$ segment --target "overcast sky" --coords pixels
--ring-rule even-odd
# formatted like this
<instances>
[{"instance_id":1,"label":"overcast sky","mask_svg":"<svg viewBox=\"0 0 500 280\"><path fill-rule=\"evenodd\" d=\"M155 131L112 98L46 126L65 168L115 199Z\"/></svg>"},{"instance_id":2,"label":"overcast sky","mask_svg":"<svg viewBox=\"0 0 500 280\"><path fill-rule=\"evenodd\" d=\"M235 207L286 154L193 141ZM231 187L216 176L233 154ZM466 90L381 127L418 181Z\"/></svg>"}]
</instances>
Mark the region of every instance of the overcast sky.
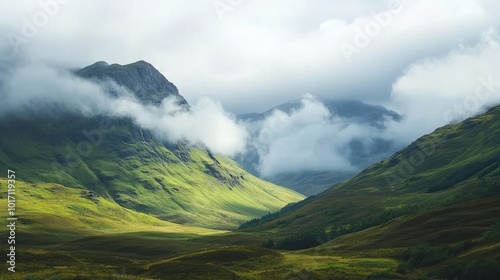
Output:
<instances>
[{"instance_id":1,"label":"overcast sky","mask_svg":"<svg viewBox=\"0 0 500 280\"><path fill-rule=\"evenodd\" d=\"M353 140L374 137L391 141L396 149L406 146L419 137L451 122L460 121L481 112L488 106L500 103L500 3L496 0L422 0L418 1L360 0L347 1L329 0L215 0L156 0L142 1L120 0L59 0L15 1L0 0L0 116L13 112L25 114L26 110L51 111L55 106L87 115L101 114L129 118L142 127L169 141L186 140L194 144L202 144L217 153L233 156L256 144L260 159L256 168L266 175L306 168L320 171L352 170L348 146ZM171 115L173 101L167 100L159 107L144 106L125 90L118 98L111 98L102 87L75 77L65 70L84 67L98 61L126 64L140 60L147 60L176 85L191 105L192 111ZM401 122L386 121L384 131L331 116L320 101L325 99L358 99L368 103L381 104L404 115ZM288 115L277 112L256 126L238 122L231 113L261 112L287 101L301 98L305 107ZM248 127L256 127L257 132L249 133Z\"/></svg>"},{"instance_id":2,"label":"overcast sky","mask_svg":"<svg viewBox=\"0 0 500 280\"><path fill-rule=\"evenodd\" d=\"M237 113L262 111L291 99L297 99L307 92L321 98L360 99L369 102L391 105L392 87L411 66L424 60L441 58L460 48L477 46L483 34L491 28L498 29L500 20L500 2L493 0L432 0L410 1L362 0L347 1L329 0L239 0L170 0L164 1L98 0L59 0L23 1L1 0L0 30L2 35L3 52L18 48L17 58L36 60L54 65L82 67L100 60L123 64L144 60L150 62L180 89L180 93L191 103L204 96L220 101L227 110Z\"/></svg>"}]
</instances>

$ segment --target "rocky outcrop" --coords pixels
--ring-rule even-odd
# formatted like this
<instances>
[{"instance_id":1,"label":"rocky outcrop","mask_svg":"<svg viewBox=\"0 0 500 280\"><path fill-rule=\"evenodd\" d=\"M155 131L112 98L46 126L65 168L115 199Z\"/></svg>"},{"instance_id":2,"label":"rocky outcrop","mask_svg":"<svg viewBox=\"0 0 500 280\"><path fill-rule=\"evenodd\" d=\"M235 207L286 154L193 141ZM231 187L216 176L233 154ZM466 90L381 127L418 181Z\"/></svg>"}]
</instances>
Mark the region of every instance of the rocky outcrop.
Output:
<instances>
[{"instance_id":1,"label":"rocky outcrop","mask_svg":"<svg viewBox=\"0 0 500 280\"><path fill-rule=\"evenodd\" d=\"M167 97L173 96L177 98L179 105L188 108L189 106L186 100L180 95L176 86L165 78L159 71L150 64L144 61L139 61L128 65L110 64L103 61L99 61L91 65L76 71L76 75L88 79L100 81L104 81L109 79L126 88L136 95L137 98L145 104L149 104L158 105Z\"/></svg>"}]
</instances>

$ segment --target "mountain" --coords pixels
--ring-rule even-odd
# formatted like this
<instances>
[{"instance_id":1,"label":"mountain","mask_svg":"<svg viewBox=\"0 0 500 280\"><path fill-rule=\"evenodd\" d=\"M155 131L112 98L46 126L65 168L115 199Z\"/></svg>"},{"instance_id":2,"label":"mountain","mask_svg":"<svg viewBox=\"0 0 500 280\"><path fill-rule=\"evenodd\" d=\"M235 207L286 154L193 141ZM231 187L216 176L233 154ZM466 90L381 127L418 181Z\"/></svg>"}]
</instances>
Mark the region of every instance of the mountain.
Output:
<instances>
[{"instance_id":1,"label":"mountain","mask_svg":"<svg viewBox=\"0 0 500 280\"><path fill-rule=\"evenodd\" d=\"M75 74L81 77L99 82L111 80L133 92L139 100L147 104L159 104L164 99L172 96L177 98L179 105L188 106L187 101L180 95L176 86L170 82L152 65L144 61L139 61L131 64L125 65L114 64L110 65L104 61L100 61L81 69L75 71Z\"/></svg>"},{"instance_id":2,"label":"mountain","mask_svg":"<svg viewBox=\"0 0 500 280\"><path fill-rule=\"evenodd\" d=\"M277 210L291 202L299 201L304 197L292 191L261 180L247 173L229 158L215 154L205 148L190 146L182 142L170 143L159 140L152 133L133 124L132 120L125 118L110 118L101 116L87 117L67 112L48 115L37 113L36 118L13 116L0 119L0 128L4 136L0 137L0 168L17 170L18 180L36 186L53 183L68 193L73 193L69 188L77 189L90 199L94 196L106 199L106 204L111 203L122 212L143 213L160 220L186 225L220 229L236 228L243 221ZM145 103L156 104L164 97L174 96L187 105L184 99L178 93L176 87L148 63L142 61L123 66L100 62L79 70L76 74L96 82L109 78L128 89ZM70 209L77 212L86 208L76 202ZM33 218L38 223L44 223L44 219ZM52 212L43 210L48 218Z\"/></svg>"},{"instance_id":3,"label":"mountain","mask_svg":"<svg viewBox=\"0 0 500 280\"><path fill-rule=\"evenodd\" d=\"M403 117L396 112L379 105L373 105L364 103L358 100L321 100L321 101L333 116L349 119L354 122L367 123L374 125L379 125L383 122L385 118L390 118L396 121L400 121ZM289 114L303 107L301 100L292 100L274 107L269 110L262 113L252 113L242 114L237 117L241 120L253 122L257 121L261 121L268 117L278 110Z\"/></svg>"},{"instance_id":4,"label":"mountain","mask_svg":"<svg viewBox=\"0 0 500 280\"><path fill-rule=\"evenodd\" d=\"M355 100L321 100L322 105L329 111L332 118L341 118L346 125L359 125L381 131L385 131L385 122L389 120L397 122L401 121L402 116L395 112L379 105L371 105ZM311 170L304 166L304 170L283 172L262 176L266 180L286 187L308 196L318 194L333 185L356 175L360 171L332 170ZM369 165L390 155L396 151L392 141L375 136L368 138L353 138L345 147L349 152L348 159L351 165L357 169L361 170ZM290 115L304 107L302 100L294 100L282 104L262 113L252 113L239 115L238 118L256 131L252 135L254 139L259 137L260 124L267 118L273 115L277 110ZM257 148L249 144L245 153L235 158L248 172L260 177L258 168L261 158Z\"/></svg>"}]
</instances>

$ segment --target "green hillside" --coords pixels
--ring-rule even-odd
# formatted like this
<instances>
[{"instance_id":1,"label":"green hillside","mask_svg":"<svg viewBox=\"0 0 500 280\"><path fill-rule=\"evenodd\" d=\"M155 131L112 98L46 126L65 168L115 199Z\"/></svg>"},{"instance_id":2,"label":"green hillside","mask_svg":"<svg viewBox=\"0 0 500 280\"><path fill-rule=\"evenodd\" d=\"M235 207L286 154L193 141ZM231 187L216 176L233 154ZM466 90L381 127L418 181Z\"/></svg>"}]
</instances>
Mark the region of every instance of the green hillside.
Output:
<instances>
[{"instance_id":1,"label":"green hillside","mask_svg":"<svg viewBox=\"0 0 500 280\"><path fill-rule=\"evenodd\" d=\"M101 197L93 197L90 191L76 189L57 184L40 183L34 184L16 181L16 214L19 220L22 238L31 244L42 243L43 236L51 237L66 237L101 234L146 231L154 231L168 233L199 234L205 234L222 233L223 231L214 230L198 227L192 227L161 220L152 216L124 208ZM7 209L7 193L2 193L1 206ZM7 180L1 179L0 184L1 189L7 189ZM7 219L7 211L3 211L1 217ZM28 236L33 237L30 241Z\"/></svg>"},{"instance_id":2,"label":"green hillside","mask_svg":"<svg viewBox=\"0 0 500 280\"><path fill-rule=\"evenodd\" d=\"M302 199L301 195L261 180L247 173L230 159L214 154L203 148L191 148L182 144L168 146L158 141L149 133L134 126L127 119L113 120L101 118L83 119L77 116L67 115L63 118L53 117L40 118L36 121L17 118L0 122L1 131L9 137L0 137L0 168L4 170L8 168L15 170L20 180L30 183L55 183L74 188L93 191L108 200L126 208L151 215L162 220L209 228L228 229L237 227L241 222L279 209L289 203ZM109 122L106 128L102 127L104 122Z\"/></svg>"},{"instance_id":3,"label":"green hillside","mask_svg":"<svg viewBox=\"0 0 500 280\"><path fill-rule=\"evenodd\" d=\"M181 142L173 144L161 141L150 132L134 125L130 119L99 116L88 117L59 108L46 109L45 113L29 111L2 116L0 120L0 169L15 169L19 180L32 184L52 183L83 190L90 190L109 201L131 210L151 215L162 220L188 225L220 229L233 229L246 220L277 210L290 203L303 199L302 195L259 179L249 174L228 158L213 154L205 147L193 147ZM127 65L111 64L98 62L73 73L92 82L101 84L108 95L113 96L118 94L110 81L125 88L144 104L156 105L166 98L175 97L183 110L190 110L189 106L173 84L148 62L140 61Z\"/></svg>"},{"instance_id":4,"label":"green hillside","mask_svg":"<svg viewBox=\"0 0 500 280\"><path fill-rule=\"evenodd\" d=\"M339 233L359 230L386 222L397 217L414 213L434 207L440 207L492 196L498 193L500 185L500 107L494 107L485 114L467 120L460 124L448 125L417 140L409 146L386 160L376 163L353 178L337 185L318 195L269 217L254 221L245 225L246 231L263 231L270 230L285 233L290 233L303 229L317 229L324 230L334 226Z\"/></svg>"},{"instance_id":5,"label":"green hillside","mask_svg":"<svg viewBox=\"0 0 500 280\"><path fill-rule=\"evenodd\" d=\"M459 124L449 125L419 139L387 160L375 164L352 179L337 185L317 196L286 207L279 212L245 223L240 230L240 235L259 234L263 247L291 250L307 249L293 253L300 256L317 258L317 263L324 256L379 258L389 258L398 262L399 267L373 273L369 279L496 279L500 272L500 184L500 106L490 109L487 113L467 120Z\"/></svg>"}]
</instances>

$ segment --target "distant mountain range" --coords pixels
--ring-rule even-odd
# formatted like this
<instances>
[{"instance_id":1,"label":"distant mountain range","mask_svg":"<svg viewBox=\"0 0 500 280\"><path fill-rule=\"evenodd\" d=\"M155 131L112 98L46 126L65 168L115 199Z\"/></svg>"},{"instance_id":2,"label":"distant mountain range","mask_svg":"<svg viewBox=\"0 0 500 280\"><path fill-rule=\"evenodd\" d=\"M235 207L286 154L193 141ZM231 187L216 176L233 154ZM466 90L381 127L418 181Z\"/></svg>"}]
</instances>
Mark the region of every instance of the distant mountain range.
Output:
<instances>
[{"instance_id":1,"label":"distant mountain range","mask_svg":"<svg viewBox=\"0 0 500 280\"><path fill-rule=\"evenodd\" d=\"M347 124L357 124L373 128L382 131L386 128L385 124L387 120L397 122L401 121L402 116L395 112L379 105L371 105L355 100L319 100L328 110L332 118L340 118ZM308 196L320 193L334 184L338 183L355 175L359 171L345 171L340 169L331 171L323 170L316 171L307 169L308 167L304 165L304 170L300 171L281 172L273 175L262 176L262 178L277 184L290 188ZM349 142L347 147L350 151L349 162L359 170L371 164L388 156L397 150L393 145L392 141L376 137L368 139L360 139L354 138ZM301 100L294 100L282 104L262 113L250 113L239 115L238 119L248 124L252 127L260 127L258 125L273 115L277 110L289 115L303 108L304 104ZM238 156L236 159L246 170L259 177L259 172L258 168L261 158L255 146L249 145L245 154ZM259 128L253 130L256 132L251 137L258 137Z\"/></svg>"},{"instance_id":2,"label":"distant mountain range","mask_svg":"<svg viewBox=\"0 0 500 280\"><path fill-rule=\"evenodd\" d=\"M321 100L321 101L333 116L337 116L346 119L348 119L353 122L364 123L368 123L374 126L381 126L386 118L390 118L396 121L400 121L403 117L396 112L379 105L373 105L364 103L358 100ZM271 109L262 113L249 113L238 115L239 120L254 122L264 120L278 110L289 114L301 108L304 104L299 100L293 100L274 107Z\"/></svg>"}]
</instances>

